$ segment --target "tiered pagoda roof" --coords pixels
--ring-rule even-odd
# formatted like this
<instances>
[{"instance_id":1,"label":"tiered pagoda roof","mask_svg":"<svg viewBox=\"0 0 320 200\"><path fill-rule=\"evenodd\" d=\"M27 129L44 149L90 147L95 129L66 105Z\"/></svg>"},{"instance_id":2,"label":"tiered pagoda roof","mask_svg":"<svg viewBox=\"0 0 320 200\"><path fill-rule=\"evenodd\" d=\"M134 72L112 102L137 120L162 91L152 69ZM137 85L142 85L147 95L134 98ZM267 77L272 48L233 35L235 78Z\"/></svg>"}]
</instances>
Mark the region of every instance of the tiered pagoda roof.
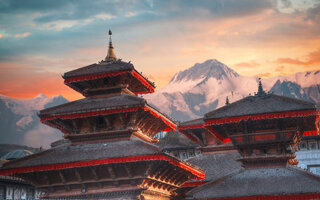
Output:
<instances>
[{"instance_id":1,"label":"tiered pagoda roof","mask_svg":"<svg viewBox=\"0 0 320 200\"><path fill-rule=\"evenodd\" d=\"M42 122L48 125L59 129L65 133L65 137L68 138L84 137L86 136L90 137L94 135L88 135L87 132L95 132L96 135L100 132L106 136L111 134L115 134L116 131L121 132L125 129L135 130L137 132L142 131L143 133L139 134L141 139L151 142L156 142L157 140L152 138L160 131L167 131L175 128L175 122L146 103L146 102L143 98L126 94L121 94L121 95L97 98L87 98L75 101L55 107L42 110L39 115ZM97 117L101 122L101 127L91 127L96 130L93 130L80 131L77 124L84 122L89 123ZM119 124L114 126L109 125L114 121L119 121ZM140 124L133 124L135 120ZM108 130L105 131L106 125ZM153 121L156 123L149 123Z\"/></svg>"},{"instance_id":2,"label":"tiered pagoda roof","mask_svg":"<svg viewBox=\"0 0 320 200\"><path fill-rule=\"evenodd\" d=\"M90 96L90 90L94 90L94 88L100 88L106 85L120 85L118 84L128 85L129 90L136 94L143 94L150 93L154 92L154 84L135 70L133 64L119 60L114 60L112 61L104 61L86 66L66 73L62 76L65 80L64 83L75 90L86 96Z\"/></svg>"},{"instance_id":3,"label":"tiered pagoda roof","mask_svg":"<svg viewBox=\"0 0 320 200\"><path fill-rule=\"evenodd\" d=\"M50 199L116 199L120 198L129 199L170 199L176 195L175 191L187 181L193 178L204 179L204 173L200 168L187 163L161 151L158 147L150 143L158 142L154 137L160 131L176 130L175 122L146 103L144 99L135 95L153 92L155 87L150 81L137 72L132 64L124 62L116 58L110 37L108 55L104 61L71 71L64 74L65 84L83 94L86 98L42 110L39 114L42 123L61 130L64 134L64 138L70 141L34 155L6 163L0 171L0 175L12 175L23 178L32 183L46 192L43 198Z\"/></svg>"}]
</instances>

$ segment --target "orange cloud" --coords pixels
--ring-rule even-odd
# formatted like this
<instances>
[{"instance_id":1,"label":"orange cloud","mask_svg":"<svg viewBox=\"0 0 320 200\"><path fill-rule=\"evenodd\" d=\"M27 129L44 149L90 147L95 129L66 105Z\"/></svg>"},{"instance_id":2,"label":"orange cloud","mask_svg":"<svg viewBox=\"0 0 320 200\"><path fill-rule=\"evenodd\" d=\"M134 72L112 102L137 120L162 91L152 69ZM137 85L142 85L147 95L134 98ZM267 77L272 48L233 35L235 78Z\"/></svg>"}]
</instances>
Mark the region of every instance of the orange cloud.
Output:
<instances>
[{"instance_id":1,"label":"orange cloud","mask_svg":"<svg viewBox=\"0 0 320 200\"><path fill-rule=\"evenodd\" d=\"M320 49L317 50L310 53L305 57L308 58L304 61L299 59L285 58L278 58L276 62L282 64L302 65L310 65L319 64L320 62Z\"/></svg>"},{"instance_id":2,"label":"orange cloud","mask_svg":"<svg viewBox=\"0 0 320 200\"><path fill-rule=\"evenodd\" d=\"M24 38L30 35L30 32L26 32L21 34L16 34L15 37L18 38Z\"/></svg>"},{"instance_id":3,"label":"orange cloud","mask_svg":"<svg viewBox=\"0 0 320 200\"><path fill-rule=\"evenodd\" d=\"M63 84L63 80L59 74L50 72L40 71L36 71L30 66L26 65L22 65L16 66L15 64L1 63L1 67L0 74L1 77L0 82L0 94L16 98L30 98L34 97L40 93L42 93L48 96L52 96L60 94L69 100L73 100L81 98L81 95L74 91L70 88Z\"/></svg>"},{"instance_id":4,"label":"orange cloud","mask_svg":"<svg viewBox=\"0 0 320 200\"><path fill-rule=\"evenodd\" d=\"M249 61L251 62L243 62L235 64L235 66L240 67L255 67L260 66L260 64L254 61Z\"/></svg>"},{"instance_id":5,"label":"orange cloud","mask_svg":"<svg viewBox=\"0 0 320 200\"><path fill-rule=\"evenodd\" d=\"M271 73L264 73L256 75L261 78L267 78L271 77Z\"/></svg>"}]
</instances>

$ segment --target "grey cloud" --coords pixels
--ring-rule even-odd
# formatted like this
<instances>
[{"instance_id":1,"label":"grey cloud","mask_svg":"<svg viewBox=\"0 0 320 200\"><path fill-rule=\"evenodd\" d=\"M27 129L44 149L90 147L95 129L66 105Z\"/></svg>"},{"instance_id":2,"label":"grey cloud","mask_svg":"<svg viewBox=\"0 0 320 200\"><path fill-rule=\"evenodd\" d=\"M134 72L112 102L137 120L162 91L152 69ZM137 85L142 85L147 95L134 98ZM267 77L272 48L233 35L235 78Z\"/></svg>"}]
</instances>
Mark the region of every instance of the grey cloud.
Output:
<instances>
[{"instance_id":1,"label":"grey cloud","mask_svg":"<svg viewBox=\"0 0 320 200\"><path fill-rule=\"evenodd\" d=\"M133 1L126 0L122 1L107 1L99 0L95 1L79 0L57 0L53 1L45 0L30 0L26 1L22 0L0 0L0 27L4 30L12 35L30 32L30 36L21 39L13 38L1 38L0 43L0 60L13 59L20 55L45 54L60 55L77 48L90 47L101 45L101 41L106 41L105 34L110 27L115 31L118 29L127 29L145 22L151 22L155 23L159 20L171 20L177 18L189 19L214 18L220 18L249 15L273 8L273 0L258 1L254 0L200 0L202 1L181 0ZM71 27L60 29L62 30L48 30L44 25L61 20L81 20ZM89 23L83 23L81 21L97 15L106 13L115 17L111 19L95 19ZM134 12L137 14L132 17L124 17L128 12ZM41 16L34 18L33 13L41 13ZM35 22L35 26L30 24L31 21Z\"/></svg>"},{"instance_id":2,"label":"grey cloud","mask_svg":"<svg viewBox=\"0 0 320 200\"><path fill-rule=\"evenodd\" d=\"M320 3L316 3L314 7L310 8L307 10L307 14L306 19L308 20L312 20L319 23L320 21Z\"/></svg>"},{"instance_id":3,"label":"grey cloud","mask_svg":"<svg viewBox=\"0 0 320 200\"><path fill-rule=\"evenodd\" d=\"M49 0L27 0L29 1L21 0L0 0L0 12L3 13L11 13L24 12L28 12L39 11L37 12L44 11L48 11L58 9L63 7L70 3L72 1L58 0L53 1Z\"/></svg>"},{"instance_id":4,"label":"grey cloud","mask_svg":"<svg viewBox=\"0 0 320 200\"><path fill-rule=\"evenodd\" d=\"M284 8L288 8L292 7L292 2L289 0L281 0L282 5Z\"/></svg>"},{"instance_id":5,"label":"grey cloud","mask_svg":"<svg viewBox=\"0 0 320 200\"><path fill-rule=\"evenodd\" d=\"M78 1L72 0L57 0L53 1L49 0L30 0L26 1L22 0L0 0L0 12L9 14L20 13L20 14L34 12L38 12L42 14L34 20L35 22L42 23L46 23L58 20L70 20L85 19L102 13L106 13L120 17L124 16L128 11L143 12L154 11L161 12L165 16L170 17L175 16L198 17L200 16L191 16L197 9L206 10L210 13L211 16L229 16L246 15L261 11L261 10L273 7L272 0L257 1L255 0L203 0L199 1L193 0L176 0L172 1L166 0L159 0L151 1L147 0L135 1L124 0L120 1L100 0L95 1L79 0Z\"/></svg>"}]
</instances>

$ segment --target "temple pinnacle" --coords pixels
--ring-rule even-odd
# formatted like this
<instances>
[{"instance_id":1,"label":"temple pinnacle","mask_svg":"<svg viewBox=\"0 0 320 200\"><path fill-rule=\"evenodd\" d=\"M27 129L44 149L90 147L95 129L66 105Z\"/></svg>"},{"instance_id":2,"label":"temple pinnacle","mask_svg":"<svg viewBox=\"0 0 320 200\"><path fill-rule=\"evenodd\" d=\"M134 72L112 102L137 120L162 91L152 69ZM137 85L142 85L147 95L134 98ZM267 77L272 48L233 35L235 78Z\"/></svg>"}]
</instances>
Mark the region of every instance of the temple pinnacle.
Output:
<instances>
[{"instance_id":1,"label":"temple pinnacle","mask_svg":"<svg viewBox=\"0 0 320 200\"><path fill-rule=\"evenodd\" d=\"M116 54L115 56L114 49L112 43L112 37L111 39L112 32L113 31L109 30L109 45L107 55L105 59L105 61L116 61L117 59Z\"/></svg>"},{"instance_id":2,"label":"temple pinnacle","mask_svg":"<svg viewBox=\"0 0 320 200\"><path fill-rule=\"evenodd\" d=\"M261 81L261 78L258 78L259 82L258 91L256 95L258 96L262 96L266 94L266 93L263 89Z\"/></svg>"}]
</instances>

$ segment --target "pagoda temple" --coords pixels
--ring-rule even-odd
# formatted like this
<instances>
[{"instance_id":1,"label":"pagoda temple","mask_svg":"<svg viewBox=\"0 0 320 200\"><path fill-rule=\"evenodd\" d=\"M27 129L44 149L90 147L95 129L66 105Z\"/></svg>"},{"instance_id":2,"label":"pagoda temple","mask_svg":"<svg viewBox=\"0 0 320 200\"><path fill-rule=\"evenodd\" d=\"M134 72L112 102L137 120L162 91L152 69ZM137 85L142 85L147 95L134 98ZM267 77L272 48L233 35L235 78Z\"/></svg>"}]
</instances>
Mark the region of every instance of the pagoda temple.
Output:
<instances>
[{"instance_id":1,"label":"pagoda temple","mask_svg":"<svg viewBox=\"0 0 320 200\"><path fill-rule=\"evenodd\" d=\"M199 181L189 181L180 189L180 193L186 192L184 199L206 200L210 199L237 200L292 199L320 199L320 177L295 166L297 162L295 158L295 152L303 134L318 134L319 113L313 103L286 97L265 93L260 82L256 96L249 96L233 103L228 102L225 106L205 114L203 118L181 123L178 128L181 133L202 146L203 155L192 158L186 161L197 165L206 171L206 179Z\"/></svg>"},{"instance_id":2,"label":"pagoda temple","mask_svg":"<svg viewBox=\"0 0 320 200\"><path fill-rule=\"evenodd\" d=\"M125 62L116 57L111 39L111 31L109 31L110 38L107 56L103 61L68 72L63 75L64 81L66 85L81 93L85 98L61 105L41 110L39 114L42 123L60 130L64 133L64 138L71 142L58 145L45 151L6 163L1 168L0 175L7 175L19 177L31 183L44 192L43 199L171 199L175 198L176 190L187 181L194 178L199 179L204 178L204 172L199 168L161 151L155 144L158 140L153 137L160 131L176 130L175 122L151 106L142 98L136 95L154 92L154 84L136 70L130 62Z\"/></svg>"}]
</instances>

